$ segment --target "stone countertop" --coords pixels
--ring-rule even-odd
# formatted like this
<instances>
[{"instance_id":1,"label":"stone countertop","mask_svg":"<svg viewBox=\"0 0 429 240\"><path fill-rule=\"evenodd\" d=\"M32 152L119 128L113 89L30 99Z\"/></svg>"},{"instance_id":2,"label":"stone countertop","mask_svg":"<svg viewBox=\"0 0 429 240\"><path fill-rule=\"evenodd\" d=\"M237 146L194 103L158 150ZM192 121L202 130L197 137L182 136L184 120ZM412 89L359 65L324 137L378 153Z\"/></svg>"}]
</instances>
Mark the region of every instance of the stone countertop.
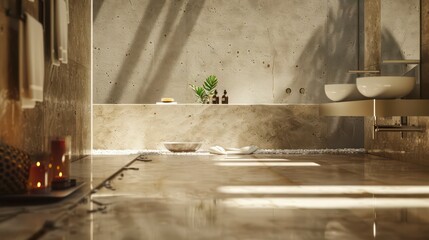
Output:
<instances>
[{"instance_id":1,"label":"stone countertop","mask_svg":"<svg viewBox=\"0 0 429 240\"><path fill-rule=\"evenodd\" d=\"M270 239L371 239L376 235L377 239L424 239L429 233L429 168L365 154L327 154L287 155L258 154L247 156L185 155L146 155L147 162L134 161L99 190L79 201L72 207L65 202L36 208L44 210L24 212L0 222L0 234L6 238L25 239L40 232L40 239ZM92 158L92 165L89 160L72 164L74 168L86 171L79 174L82 179L94 178L91 185L95 186L132 161L136 155L124 156L100 156ZM41 228L46 219L55 221L51 225ZM38 223L33 227L29 227L33 222ZM12 208L1 208L5 211Z\"/></svg>"}]
</instances>

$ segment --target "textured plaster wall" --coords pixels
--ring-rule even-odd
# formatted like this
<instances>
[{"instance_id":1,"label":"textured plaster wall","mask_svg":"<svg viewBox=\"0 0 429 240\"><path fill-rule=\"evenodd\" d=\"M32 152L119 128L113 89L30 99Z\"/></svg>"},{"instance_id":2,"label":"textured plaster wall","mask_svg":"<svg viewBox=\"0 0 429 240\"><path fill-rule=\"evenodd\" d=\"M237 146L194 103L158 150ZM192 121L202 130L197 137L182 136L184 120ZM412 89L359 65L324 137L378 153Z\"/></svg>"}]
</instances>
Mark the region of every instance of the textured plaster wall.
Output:
<instances>
[{"instance_id":1,"label":"textured plaster wall","mask_svg":"<svg viewBox=\"0 0 429 240\"><path fill-rule=\"evenodd\" d=\"M410 0L406 1L398 0L381 0L381 52L381 60L415 59L420 59L420 0ZM403 75L408 70L416 66L414 65L382 64L381 69L383 75ZM418 74L417 70L414 74Z\"/></svg>"},{"instance_id":2,"label":"textured plaster wall","mask_svg":"<svg viewBox=\"0 0 429 240\"><path fill-rule=\"evenodd\" d=\"M194 102L194 97L187 84L200 84L210 74L216 74L220 81L218 89L222 91L227 88L231 103L314 103L327 102L323 87L325 83L335 83L354 82L354 77L347 74L348 69L357 69L358 57L358 0L308 0L304 1L288 0L245 1L233 0L131 0L127 1L105 0L94 0L94 103L154 103L162 97L172 97L183 103ZM291 88L291 94L286 93L286 88ZM302 95L298 92L301 88L305 91Z\"/></svg>"},{"instance_id":3,"label":"textured plaster wall","mask_svg":"<svg viewBox=\"0 0 429 240\"><path fill-rule=\"evenodd\" d=\"M362 147L363 132L359 125L354 125L340 120L338 125L342 125L342 130L333 129L330 124L332 119L319 116L318 105L196 105L150 105L136 104L130 105L108 104L106 105L94 105L94 149L111 150L123 150L162 149L162 141L203 141L203 149L216 145L227 147L240 147L248 145L256 145L261 148L276 149L313 149L336 148L358 148Z\"/></svg>"},{"instance_id":4,"label":"textured plaster wall","mask_svg":"<svg viewBox=\"0 0 429 240\"><path fill-rule=\"evenodd\" d=\"M0 0L0 109L0 141L33 153L48 150L47 141L50 137L72 135L72 152L75 158L90 153L90 128L91 114L90 110L91 98L90 64L91 54L91 21L90 16L91 0L69 0L70 15L69 34L69 63L58 67L52 66L49 58L45 57L44 101L37 104L35 108L26 110L21 109L18 95L17 54L17 24L16 20L6 17L4 13L5 7L14 11L15 1ZM38 0L34 2L24 1L24 10L39 18Z\"/></svg>"}]
</instances>

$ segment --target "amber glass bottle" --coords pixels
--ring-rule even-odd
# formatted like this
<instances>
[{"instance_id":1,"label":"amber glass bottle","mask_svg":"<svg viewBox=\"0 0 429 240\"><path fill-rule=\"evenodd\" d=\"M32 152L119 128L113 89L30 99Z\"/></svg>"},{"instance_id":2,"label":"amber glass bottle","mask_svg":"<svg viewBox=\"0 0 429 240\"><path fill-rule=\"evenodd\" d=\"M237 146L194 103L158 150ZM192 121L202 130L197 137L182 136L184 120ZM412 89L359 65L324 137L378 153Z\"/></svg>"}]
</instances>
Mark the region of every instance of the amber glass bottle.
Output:
<instances>
[{"instance_id":1,"label":"amber glass bottle","mask_svg":"<svg viewBox=\"0 0 429 240\"><path fill-rule=\"evenodd\" d=\"M224 93L222 97L222 104L228 104L228 99L227 92L228 91L224 90Z\"/></svg>"}]
</instances>

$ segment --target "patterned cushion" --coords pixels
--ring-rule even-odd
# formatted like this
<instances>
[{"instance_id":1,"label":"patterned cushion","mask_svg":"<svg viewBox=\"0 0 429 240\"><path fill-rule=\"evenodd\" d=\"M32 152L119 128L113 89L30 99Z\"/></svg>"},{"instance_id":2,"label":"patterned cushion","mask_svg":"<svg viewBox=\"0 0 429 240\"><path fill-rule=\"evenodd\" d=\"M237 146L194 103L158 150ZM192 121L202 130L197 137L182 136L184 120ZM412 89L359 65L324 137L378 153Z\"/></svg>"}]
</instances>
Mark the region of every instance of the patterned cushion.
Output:
<instances>
[{"instance_id":1,"label":"patterned cushion","mask_svg":"<svg viewBox=\"0 0 429 240\"><path fill-rule=\"evenodd\" d=\"M31 161L29 155L23 151L13 147L0 143L0 194L12 194L25 193L27 189L27 183Z\"/></svg>"}]
</instances>

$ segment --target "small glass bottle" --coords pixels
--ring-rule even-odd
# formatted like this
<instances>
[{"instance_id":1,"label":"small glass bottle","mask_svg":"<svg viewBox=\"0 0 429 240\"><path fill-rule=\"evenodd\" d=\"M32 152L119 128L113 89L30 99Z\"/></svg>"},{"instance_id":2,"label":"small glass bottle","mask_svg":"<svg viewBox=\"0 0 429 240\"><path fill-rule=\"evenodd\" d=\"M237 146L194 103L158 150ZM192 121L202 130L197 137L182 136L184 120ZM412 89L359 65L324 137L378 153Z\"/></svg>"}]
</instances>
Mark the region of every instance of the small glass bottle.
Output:
<instances>
[{"instance_id":1,"label":"small glass bottle","mask_svg":"<svg viewBox=\"0 0 429 240\"><path fill-rule=\"evenodd\" d=\"M219 104L219 96L217 96L217 92L218 94L217 90L215 90L214 95L212 98L212 104Z\"/></svg>"},{"instance_id":2,"label":"small glass bottle","mask_svg":"<svg viewBox=\"0 0 429 240\"><path fill-rule=\"evenodd\" d=\"M228 91L224 90L224 93L222 97L222 104L228 104L228 99L227 92Z\"/></svg>"}]
</instances>

